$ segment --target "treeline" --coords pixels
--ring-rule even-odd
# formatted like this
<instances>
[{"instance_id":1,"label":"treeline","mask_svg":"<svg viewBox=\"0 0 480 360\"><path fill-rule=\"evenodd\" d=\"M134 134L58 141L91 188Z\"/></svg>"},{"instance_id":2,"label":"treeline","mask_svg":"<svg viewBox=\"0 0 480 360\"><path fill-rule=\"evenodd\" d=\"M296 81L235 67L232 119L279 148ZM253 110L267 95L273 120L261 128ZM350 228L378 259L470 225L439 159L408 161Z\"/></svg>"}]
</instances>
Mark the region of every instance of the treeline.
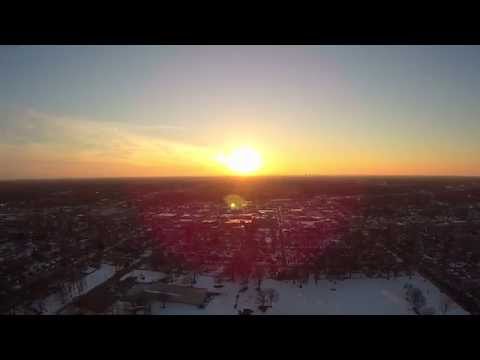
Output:
<instances>
[{"instance_id":1,"label":"treeline","mask_svg":"<svg viewBox=\"0 0 480 360\"><path fill-rule=\"evenodd\" d=\"M402 194L420 190L435 193L441 200L459 201L468 193L475 198L480 197L480 181L462 178L432 178L328 177L231 177L187 178L176 178L116 179L9 181L0 182L0 198L2 202L39 202L43 205L52 206L88 204L106 198L110 200L147 200L174 203L186 203L194 201L221 201L227 194L237 194L249 200L258 201L276 198L288 198L302 200L307 200L319 195L340 196L350 196L363 195L370 196ZM468 188L464 192L445 188L447 186L453 186L466 184Z\"/></svg>"}]
</instances>

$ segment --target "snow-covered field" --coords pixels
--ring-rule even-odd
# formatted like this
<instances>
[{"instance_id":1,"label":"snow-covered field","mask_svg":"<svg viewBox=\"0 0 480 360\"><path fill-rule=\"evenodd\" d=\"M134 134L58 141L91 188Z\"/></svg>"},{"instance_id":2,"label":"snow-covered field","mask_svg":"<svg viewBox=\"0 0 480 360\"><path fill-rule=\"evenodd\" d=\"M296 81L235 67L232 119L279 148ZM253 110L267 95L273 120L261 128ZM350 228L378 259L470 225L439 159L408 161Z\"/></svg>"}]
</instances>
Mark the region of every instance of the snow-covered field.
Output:
<instances>
[{"instance_id":1,"label":"snow-covered field","mask_svg":"<svg viewBox=\"0 0 480 360\"><path fill-rule=\"evenodd\" d=\"M102 264L98 269L92 272L92 267L85 270L90 273L82 278L79 282L65 285L66 287L63 291L59 291L42 300L35 301L31 306L39 310L44 314L55 314L75 298L88 292L113 276L116 272L114 266L107 264Z\"/></svg>"},{"instance_id":2,"label":"snow-covered field","mask_svg":"<svg viewBox=\"0 0 480 360\"><path fill-rule=\"evenodd\" d=\"M185 304L167 303L165 309L161 302L151 302L149 313L156 315L237 315L239 311L250 309L253 314L296 315L321 315L325 314L344 315L412 315L416 313L407 297L410 289L418 289L425 299L422 309L428 309L436 314L463 315L469 314L450 299L428 280L417 274L411 277L403 276L390 279L368 278L359 274L350 279L333 281L325 279L315 281L312 276L307 282L291 281L280 281L269 279L262 281L261 286L262 297L257 288L257 281L253 280L243 284L236 282L218 280L221 272L197 275L194 287L206 289L215 294L204 308ZM65 289L36 302L31 305L46 314L55 314L77 297L86 293L111 278L116 272L114 265L102 264L98 269L92 272L93 268L86 269L88 274L80 281L70 285ZM165 278L165 273L146 270L135 270L123 276L121 280L134 276L137 282L144 283L156 282ZM192 273L181 276L169 276L175 285L192 286ZM115 313L126 313L122 304L117 304ZM262 304L266 306L263 311L258 307Z\"/></svg>"},{"instance_id":3,"label":"snow-covered field","mask_svg":"<svg viewBox=\"0 0 480 360\"><path fill-rule=\"evenodd\" d=\"M263 313L259 308L258 291L255 289L257 285L256 281L250 281L245 291L239 292L241 287L239 283L225 282L221 288L214 288L215 281L213 276L199 276L195 287L206 288L210 291L220 293L211 300L204 309L189 305L170 303L164 309L161 303L152 303L151 308L151 313L161 315L203 315L238 314L239 310L250 309L255 314L285 314L308 315L316 314L359 315L411 315L415 313L406 298L407 291L405 285L409 284L421 290L426 299L426 307L433 308L436 314L442 314L445 303L449 303L446 314L468 314L431 283L417 274L411 278L407 276L390 279L378 279L361 277L339 281L320 280L316 283L312 278L300 287L300 282L268 280L263 281L261 286L262 290L274 289L276 293L272 306Z\"/></svg>"}]
</instances>

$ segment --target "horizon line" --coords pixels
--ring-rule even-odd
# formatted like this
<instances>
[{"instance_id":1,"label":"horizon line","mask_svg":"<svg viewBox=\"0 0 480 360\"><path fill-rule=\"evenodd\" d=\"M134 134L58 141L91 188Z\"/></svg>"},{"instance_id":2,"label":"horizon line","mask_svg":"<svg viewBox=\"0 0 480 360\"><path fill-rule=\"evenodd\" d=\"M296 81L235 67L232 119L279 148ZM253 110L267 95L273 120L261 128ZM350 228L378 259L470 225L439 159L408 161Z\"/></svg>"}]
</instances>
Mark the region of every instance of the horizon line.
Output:
<instances>
[{"instance_id":1,"label":"horizon line","mask_svg":"<svg viewBox=\"0 0 480 360\"><path fill-rule=\"evenodd\" d=\"M144 179L174 179L183 178L187 179L200 178L232 178L245 179L268 178L341 178L397 178L480 178L480 175L446 175L438 174L432 175L428 174L418 174L414 175L410 174L335 174L307 174L303 175L177 175L141 176L108 176L86 177L45 177L31 178L27 177L21 178L10 178L0 179L0 182L31 181L63 181L86 180L121 180Z\"/></svg>"}]
</instances>

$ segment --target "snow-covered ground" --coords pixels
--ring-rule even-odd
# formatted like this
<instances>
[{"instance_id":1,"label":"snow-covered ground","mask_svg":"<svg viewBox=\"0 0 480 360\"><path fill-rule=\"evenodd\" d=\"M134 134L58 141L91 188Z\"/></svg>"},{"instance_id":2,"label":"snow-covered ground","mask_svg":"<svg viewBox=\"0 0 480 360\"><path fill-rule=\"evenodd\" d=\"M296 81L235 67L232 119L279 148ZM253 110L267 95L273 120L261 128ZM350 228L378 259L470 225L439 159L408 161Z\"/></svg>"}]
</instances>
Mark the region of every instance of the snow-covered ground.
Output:
<instances>
[{"instance_id":1,"label":"snow-covered ground","mask_svg":"<svg viewBox=\"0 0 480 360\"><path fill-rule=\"evenodd\" d=\"M96 271L97 270L96 268L92 266L89 266L85 268L82 272L83 274L87 275L92 273Z\"/></svg>"},{"instance_id":2,"label":"snow-covered ground","mask_svg":"<svg viewBox=\"0 0 480 360\"><path fill-rule=\"evenodd\" d=\"M96 271L91 272L76 283L66 284L64 291L59 291L49 296L42 300L35 301L31 306L39 310L44 314L55 314L66 305L70 303L75 298L86 293L111 278L115 273L115 267L108 264L102 264Z\"/></svg>"},{"instance_id":3,"label":"snow-covered ground","mask_svg":"<svg viewBox=\"0 0 480 360\"><path fill-rule=\"evenodd\" d=\"M263 313L259 308L261 304L261 297L256 289L258 281L252 280L244 284L237 282L219 281L220 272L196 276L195 286L217 294L202 308L185 304L167 303L165 309L160 301L151 303L149 313L159 315L235 315L242 310L249 309L255 314L273 314L312 315L316 314L359 315L409 315L416 314L407 298L408 289L419 289L427 301L423 308L438 314L464 315L469 314L451 300L429 281L418 274L411 277L405 276L389 279L368 278L360 274L355 275L352 279L337 281L322 279L315 282L313 277L306 282L292 281L280 281L269 279L262 281L261 290L265 294L263 304L268 306ZM66 290L55 293L40 301L36 301L32 306L47 314L54 314L79 296L85 294L112 277L116 271L114 265L102 264L100 268L83 277L81 281L69 285ZM121 280L134 276L137 282L148 283L164 279L167 275L161 272L137 269L123 276ZM175 285L192 286L193 274L178 276L169 276ZM125 313L124 306L115 306L115 313Z\"/></svg>"},{"instance_id":4,"label":"snow-covered ground","mask_svg":"<svg viewBox=\"0 0 480 360\"><path fill-rule=\"evenodd\" d=\"M150 283L164 279L167 275L165 273L161 272L145 270L135 270L123 276L123 277L119 280L122 281L128 278L133 277L136 279L136 282L143 283Z\"/></svg>"},{"instance_id":5,"label":"snow-covered ground","mask_svg":"<svg viewBox=\"0 0 480 360\"><path fill-rule=\"evenodd\" d=\"M204 309L189 305L170 303L164 309L161 303L152 303L151 308L151 313L161 315L191 315L238 314L238 310L251 309L256 314L296 314L301 315L324 314L353 315L357 314L374 315L411 315L415 313L406 298L406 290L405 285L410 284L414 287L420 289L426 298L426 306L434 309L436 314L442 314L442 309L445 303L449 303L447 314L468 314L431 283L417 274L410 278L406 276L389 279L378 279L362 277L340 281L319 280L316 284L313 278L299 288L299 282L268 280L263 281L261 286L262 290L273 289L277 292L271 308L267 309L265 313L259 310L258 293L256 289L257 281L249 281L247 290L239 292L242 286L238 283L224 282L221 288L214 288L215 281L213 276L198 276L195 287L206 288L210 291L220 293L211 300ZM233 307L237 301L237 308Z\"/></svg>"}]
</instances>

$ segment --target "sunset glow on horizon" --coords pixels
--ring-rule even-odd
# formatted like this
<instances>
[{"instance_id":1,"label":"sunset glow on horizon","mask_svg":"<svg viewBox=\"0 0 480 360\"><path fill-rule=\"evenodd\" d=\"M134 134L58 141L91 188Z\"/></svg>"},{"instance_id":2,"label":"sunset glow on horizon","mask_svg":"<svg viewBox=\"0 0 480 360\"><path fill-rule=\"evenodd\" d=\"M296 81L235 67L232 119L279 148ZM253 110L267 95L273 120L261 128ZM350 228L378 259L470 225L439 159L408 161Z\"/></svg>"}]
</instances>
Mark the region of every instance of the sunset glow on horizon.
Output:
<instances>
[{"instance_id":1,"label":"sunset glow on horizon","mask_svg":"<svg viewBox=\"0 0 480 360\"><path fill-rule=\"evenodd\" d=\"M480 175L480 107L477 97L480 90L479 46L104 46L19 46L0 48L0 179L81 177L186 176L331 175Z\"/></svg>"},{"instance_id":2,"label":"sunset glow on horizon","mask_svg":"<svg viewBox=\"0 0 480 360\"><path fill-rule=\"evenodd\" d=\"M243 147L234 150L231 154L227 155L220 154L217 159L222 164L228 167L234 174L243 175L253 175L261 168L262 164L262 160L260 154L255 150L248 147Z\"/></svg>"}]
</instances>

